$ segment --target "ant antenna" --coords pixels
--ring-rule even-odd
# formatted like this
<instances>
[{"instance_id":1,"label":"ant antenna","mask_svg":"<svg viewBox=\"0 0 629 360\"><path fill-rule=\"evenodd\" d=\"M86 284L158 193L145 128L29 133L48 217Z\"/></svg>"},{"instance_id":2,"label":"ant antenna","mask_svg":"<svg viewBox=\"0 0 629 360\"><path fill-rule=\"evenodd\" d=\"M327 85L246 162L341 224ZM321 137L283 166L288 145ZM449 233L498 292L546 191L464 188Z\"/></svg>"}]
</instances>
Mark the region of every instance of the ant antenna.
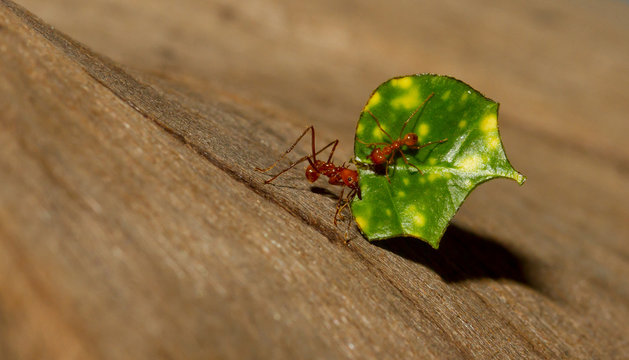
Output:
<instances>
[{"instance_id":1,"label":"ant antenna","mask_svg":"<svg viewBox=\"0 0 629 360\"><path fill-rule=\"evenodd\" d=\"M404 123L400 131L399 139L400 138L401 138L403 134L403 132L408 123L415 115L421 108L423 113L424 105L434 96L434 92L433 92L419 105Z\"/></svg>"},{"instance_id":2,"label":"ant antenna","mask_svg":"<svg viewBox=\"0 0 629 360\"><path fill-rule=\"evenodd\" d=\"M394 141L390 134L384 130L376 116L368 109L368 112L372 117L375 121L377 125L380 129L381 131L385 133L392 143Z\"/></svg>"}]
</instances>

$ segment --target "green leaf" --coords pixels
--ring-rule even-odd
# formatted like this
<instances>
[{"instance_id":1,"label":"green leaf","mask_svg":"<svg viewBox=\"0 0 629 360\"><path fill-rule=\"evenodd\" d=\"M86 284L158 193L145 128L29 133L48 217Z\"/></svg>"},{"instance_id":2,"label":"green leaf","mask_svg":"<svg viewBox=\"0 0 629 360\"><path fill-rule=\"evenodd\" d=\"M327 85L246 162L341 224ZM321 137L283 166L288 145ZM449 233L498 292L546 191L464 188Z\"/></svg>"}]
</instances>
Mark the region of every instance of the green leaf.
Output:
<instances>
[{"instance_id":1,"label":"green leaf","mask_svg":"<svg viewBox=\"0 0 629 360\"><path fill-rule=\"evenodd\" d=\"M372 148L356 140L354 146L354 159L359 169L359 181L362 199L354 198L351 204L352 213L361 231L370 241L402 236L421 238L436 249L449 222L465 199L476 186L491 179L501 177L514 179L521 185L526 178L512 168L505 154L499 134L497 120L499 104L487 98L463 82L450 77L426 74L394 78L382 84L374 91L362 112L356 128L356 138L367 143L391 142L379 127L367 110L371 111L388 133L395 139L399 136L404 123L428 96L432 95L407 124L404 133L414 132L418 135L420 144L447 139L444 143L431 145L417 150L401 147L409 162L420 169L423 175L414 167L406 164L398 152L388 169L390 184L382 172L376 172L369 158Z\"/></svg>"}]
</instances>

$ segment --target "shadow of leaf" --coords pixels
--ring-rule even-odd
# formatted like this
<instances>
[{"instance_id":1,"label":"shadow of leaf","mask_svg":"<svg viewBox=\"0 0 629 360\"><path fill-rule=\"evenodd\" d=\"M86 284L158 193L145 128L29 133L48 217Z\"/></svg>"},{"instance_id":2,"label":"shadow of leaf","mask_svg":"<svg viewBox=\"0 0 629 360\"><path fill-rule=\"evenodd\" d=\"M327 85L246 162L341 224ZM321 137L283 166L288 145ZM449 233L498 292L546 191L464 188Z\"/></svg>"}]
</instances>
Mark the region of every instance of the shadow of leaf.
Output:
<instances>
[{"instance_id":1,"label":"shadow of leaf","mask_svg":"<svg viewBox=\"0 0 629 360\"><path fill-rule=\"evenodd\" d=\"M525 269L528 261L516 253L492 239L479 236L460 227L451 224L442 238L440 247L437 251L423 241L406 238L396 238L374 242L375 245L414 262L422 264L434 270L445 282L458 282L473 279L487 278L492 279L507 279L535 288L533 279L527 277Z\"/></svg>"}]
</instances>

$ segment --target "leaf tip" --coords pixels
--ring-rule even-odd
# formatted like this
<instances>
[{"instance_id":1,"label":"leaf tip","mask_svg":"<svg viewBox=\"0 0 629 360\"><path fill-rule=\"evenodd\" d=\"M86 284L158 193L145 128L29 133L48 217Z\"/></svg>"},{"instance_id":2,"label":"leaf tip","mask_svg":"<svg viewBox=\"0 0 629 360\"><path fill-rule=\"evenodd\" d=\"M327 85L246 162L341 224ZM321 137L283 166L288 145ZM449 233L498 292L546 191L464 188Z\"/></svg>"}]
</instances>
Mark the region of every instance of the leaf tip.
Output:
<instances>
[{"instance_id":1,"label":"leaf tip","mask_svg":"<svg viewBox=\"0 0 629 360\"><path fill-rule=\"evenodd\" d=\"M426 241L433 249L438 250L440 243L440 239L435 240L437 241Z\"/></svg>"},{"instance_id":2,"label":"leaf tip","mask_svg":"<svg viewBox=\"0 0 629 360\"><path fill-rule=\"evenodd\" d=\"M521 186L525 183L527 179L526 176L525 176L514 169L512 167L512 173L507 177L514 180Z\"/></svg>"}]
</instances>

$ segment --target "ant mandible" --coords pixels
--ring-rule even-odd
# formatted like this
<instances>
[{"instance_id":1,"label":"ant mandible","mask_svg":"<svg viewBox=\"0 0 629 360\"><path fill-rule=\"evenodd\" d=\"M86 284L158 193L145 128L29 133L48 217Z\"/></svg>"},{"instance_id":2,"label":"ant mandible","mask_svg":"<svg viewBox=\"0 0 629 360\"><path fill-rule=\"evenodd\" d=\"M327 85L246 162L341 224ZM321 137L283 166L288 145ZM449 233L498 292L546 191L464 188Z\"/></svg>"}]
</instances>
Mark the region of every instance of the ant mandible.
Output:
<instances>
[{"instance_id":1,"label":"ant mandible","mask_svg":"<svg viewBox=\"0 0 629 360\"><path fill-rule=\"evenodd\" d=\"M357 195L361 199L360 189L358 185L358 172L350 169L344 163L340 166L334 165L332 161L333 155L338 144L339 140L333 141L322 148L318 151L315 150L315 135L314 126L309 126L298 138L272 165L265 169L257 168L255 170L261 172L266 172L274 168L287 154L291 152L300 140L311 130L311 138L312 154L304 156L281 171L270 179L265 180L266 184L270 183L281 175L302 162L307 161L309 164L305 171L305 175L308 181L312 183L316 181L321 175L328 177L330 184L343 186L336 207L336 212L334 218L334 223L336 227L339 215L345 207L349 206L352 199ZM327 161L319 160L315 157L332 145L331 151L328 157ZM346 187L350 189L346 197L343 195Z\"/></svg>"},{"instance_id":2,"label":"ant mandible","mask_svg":"<svg viewBox=\"0 0 629 360\"><path fill-rule=\"evenodd\" d=\"M390 143L380 142L382 143L367 143L357 138L359 142L370 147L373 146L374 148L368 157L374 165L383 165L386 161L385 176L390 184L390 179L388 175L388 168L395 158L395 153L399 152L406 165L414 167L418 171L420 175L424 173L415 165L409 162L402 149L402 146L415 150L431 145L445 142L447 139L420 144L417 133L409 132L402 137L405 128L409 122L415 115L432 97L435 93L431 93L414 111L404 123L400 131L398 138L394 140L390 134L384 130L376 116L368 109L367 110L370 115L375 121L380 130L389 138Z\"/></svg>"}]
</instances>

